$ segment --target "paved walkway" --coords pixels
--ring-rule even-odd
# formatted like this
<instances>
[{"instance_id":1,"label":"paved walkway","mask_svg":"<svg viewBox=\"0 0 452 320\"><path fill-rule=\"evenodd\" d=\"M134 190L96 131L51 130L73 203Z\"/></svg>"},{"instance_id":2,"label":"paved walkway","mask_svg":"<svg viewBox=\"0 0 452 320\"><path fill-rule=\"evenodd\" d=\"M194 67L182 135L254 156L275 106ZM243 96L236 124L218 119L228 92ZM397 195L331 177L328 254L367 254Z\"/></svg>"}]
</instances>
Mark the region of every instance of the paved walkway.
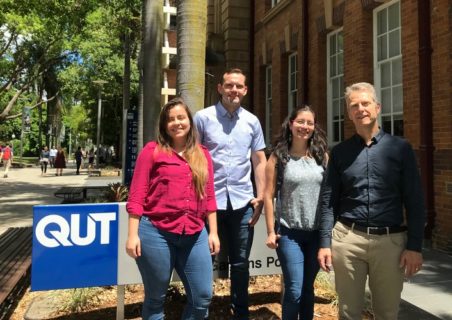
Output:
<instances>
[{"instance_id":1,"label":"paved walkway","mask_svg":"<svg viewBox=\"0 0 452 320\"><path fill-rule=\"evenodd\" d=\"M62 199L56 198L53 194L56 190L63 186L105 186L112 182L120 182L121 177L88 177L87 170L82 170L80 175L76 175L75 164L69 163L68 168L64 169L62 176L55 176L55 169L49 167L45 176L41 176L41 170L39 166L35 166L30 168L10 169L8 178L0 177L0 234L4 232L8 227L31 226L32 224L33 205L52 204L60 204Z\"/></svg>"},{"instance_id":2,"label":"paved walkway","mask_svg":"<svg viewBox=\"0 0 452 320\"><path fill-rule=\"evenodd\" d=\"M83 170L81 175L75 175L74 165L70 164L68 168L64 170L63 176L55 176L55 169L48 169L47 175L41 176L40 167L16 169L11 170L8 179L0 178L0 235L10 226L32 226L32 206L42 204L58 204L62 200L52 195L56 190L63 186L105 186L109 183L120 181L120 177L88 177L86 170ZM404 287L400 314L398 319L407 320L436 320L441 319L452 320L452 256L433 250L425 249L424 254L425 263L421 272L407 282Z\"/></svg>"},{"instance_id":3,"label":"paved walkway","mask_svg":"<svg viewBox=\"0 0 452 320\"><path fill-rule=\"evenodd\" d=\"M425 249L423 253L425 262L421 271L404 285L404 289L402 293L402 298L404 301L399 319L410 320L414 319L419 320L439 319L452 320L452 256L433 250Z\"/></svg>"}]
</instances>

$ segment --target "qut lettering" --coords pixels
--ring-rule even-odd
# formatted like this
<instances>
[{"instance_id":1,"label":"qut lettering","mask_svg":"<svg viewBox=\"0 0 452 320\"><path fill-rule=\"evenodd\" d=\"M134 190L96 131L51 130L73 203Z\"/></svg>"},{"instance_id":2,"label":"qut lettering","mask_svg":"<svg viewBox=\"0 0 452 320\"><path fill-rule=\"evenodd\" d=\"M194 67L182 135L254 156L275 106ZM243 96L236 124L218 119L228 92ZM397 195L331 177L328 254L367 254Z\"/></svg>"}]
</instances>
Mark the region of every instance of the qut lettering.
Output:
<instances>
[{"instance_id":1,"label":"qut lettering","mask_svg":"<svg viewBox=\"0 0 452 320\"><path fill-rule=\"evenodd\" d=\"M86 236L82 237L81 235L80 224L81 214L72 214L70 218L70 223L60 215L50 215L45 217L39 221L35 229L36 237L39 242L44 246L51 248L62 246L71 246L75 245L80 246L86 246L94 242L96 237L96 228L100 226L100 244L109 244L110 226L110 222L117 220L115 212L108 212L104 213L92 213L87 216L87 228ZM45 231L52 224L57 225L59 229L47 231L52 237L48 236Z\"/></svg>"}]
</instances>

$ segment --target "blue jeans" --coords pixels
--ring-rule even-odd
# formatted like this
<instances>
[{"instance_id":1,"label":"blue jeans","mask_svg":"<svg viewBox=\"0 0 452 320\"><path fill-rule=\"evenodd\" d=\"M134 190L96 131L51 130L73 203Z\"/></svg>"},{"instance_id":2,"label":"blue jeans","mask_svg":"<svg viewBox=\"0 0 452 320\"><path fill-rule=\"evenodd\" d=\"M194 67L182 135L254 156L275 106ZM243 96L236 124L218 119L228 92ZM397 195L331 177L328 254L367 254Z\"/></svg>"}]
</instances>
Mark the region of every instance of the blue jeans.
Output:
<instances>
[{"instance_id":1,"label":"blue jeans","mask_svg":"<svg viewBox=\"0 0 452 320\"><path fill-rule=\"evenodd\" d=\"M241 209L233 210L228 199L228 205L226 210L217 210L218 232L221 245L221 250L225 250L227 254L230 267L231 295L231 305L234 315L234 319L248 319L249 315L248 306L248 294L249 276L248 261L253 240L254 232L254 228L250 226L248 222L251 218L253 213L253 208L250 204Z\"/></svg>"},{"instance_id":2,"label":"blue jeans","mask_svg":"<svg viewBox=\"0 0 452 320\"><path fill-rule=\"evenodd\" d=\"M306 231L287 228L281 225L280 230L281 237L278 242L277 254L280 261L283 274L285 287L282 310L282 319L312 319L314 311L314 282L319 269L317 258L319 246L319 236L318 231Z\"/></svg>"},{"instance_id":3,"label":"blue jeans","mask_svg":"<svg viewBox=\"0 0 452 320\"><path fill-rule=\"evenodd\" d=\"M205 227L200 233L193 235L181 235L160 230L155 227L147 217L142 217L139 227L139 235L141 242L141 255L136 260L143 281L145 293L142 314L143 320L159 320L164 319L163 308L168 287L173 269L177 272L184 285L187 296L187 304L183 312L182 319L205 319L212 296L212 262L208 242L208 235Z\"/></svg>"}]
</instances>

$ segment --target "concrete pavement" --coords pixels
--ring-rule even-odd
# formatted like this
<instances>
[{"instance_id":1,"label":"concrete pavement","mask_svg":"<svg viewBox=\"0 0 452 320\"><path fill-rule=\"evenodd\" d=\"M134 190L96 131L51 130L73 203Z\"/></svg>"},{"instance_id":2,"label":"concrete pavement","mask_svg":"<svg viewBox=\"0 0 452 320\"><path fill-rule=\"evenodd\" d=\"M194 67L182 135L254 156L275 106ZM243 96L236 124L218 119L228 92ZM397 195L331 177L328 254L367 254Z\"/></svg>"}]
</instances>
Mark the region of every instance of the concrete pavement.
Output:
<instances>
[{"instance_id":1,"label":"concrete pavement","mask_svg":"<svg viewBox=\"0 0 452 320\"><path fill-rule=\"evenodd\" d=\"M41 176L41 170L39 166L35 166L28 168L14 168L10 169L9 178L0 177L0 234L4 232L8 227L31 226L32 224L33 205L56 204L60 204L62 199L57 198L52 194L59 188L65 186L105 186L113 182L120 182L122 177L88 177L87 170L82 170L80 175L76 175L75 164L69 161L68 168L64 169L62 176L55 176L55 169L48 167L46 175Z\"/></svg>"},{"instance_id":2,"label":"concrete pavement","mask_svg":"<svg viewBox=\"0 0 452 320\"><path fill-rule=\"evenodd\" d=\"M452 256L435 250L425 249L423 253L424 257L424 264L422 270L405 284L402 294L402 298L404 301L399 319L409 320L413 320L411 309L417 309L421 311L417 313L418 317L415 319L437 319L452 320ZM407 311L404 317L403 311Z\"/></svg>"}]
</instances>

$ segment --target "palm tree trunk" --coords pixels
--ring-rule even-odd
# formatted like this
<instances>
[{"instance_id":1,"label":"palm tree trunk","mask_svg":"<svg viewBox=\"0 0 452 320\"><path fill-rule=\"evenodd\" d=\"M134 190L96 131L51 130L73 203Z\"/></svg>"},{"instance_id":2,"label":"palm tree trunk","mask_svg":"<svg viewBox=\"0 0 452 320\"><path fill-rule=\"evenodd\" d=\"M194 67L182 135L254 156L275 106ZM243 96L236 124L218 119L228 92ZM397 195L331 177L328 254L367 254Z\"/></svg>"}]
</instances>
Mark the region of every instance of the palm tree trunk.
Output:
<instances>
[{"instance_id":1,"label":"palm tree trunk","mask_svg":"<svg viewBox=\"0 0 452 320\"><path fill-rule=\"evenodd\" d=\"M186 102L192 112L202 109L204 107L205 65L206 31L207 19L207 1L203 0L179 0L177 7L177 50L179 58L179 63L177 69L177 92Z\"/></svg>"},{"instance_id":2,"label":"palm tree trunk","mask_svg":"<svg viewBox=\"0 0 452 320\"><path fill-rule=\"evenodd\" d=\"M142 50L143 54L142 58L143 74L143 130L143 145L149 141L155 139L155 134L161 106L162 70L162 64L163 26L163 0L143 0L143 45Z\"/></svg>"}]
</instances>

